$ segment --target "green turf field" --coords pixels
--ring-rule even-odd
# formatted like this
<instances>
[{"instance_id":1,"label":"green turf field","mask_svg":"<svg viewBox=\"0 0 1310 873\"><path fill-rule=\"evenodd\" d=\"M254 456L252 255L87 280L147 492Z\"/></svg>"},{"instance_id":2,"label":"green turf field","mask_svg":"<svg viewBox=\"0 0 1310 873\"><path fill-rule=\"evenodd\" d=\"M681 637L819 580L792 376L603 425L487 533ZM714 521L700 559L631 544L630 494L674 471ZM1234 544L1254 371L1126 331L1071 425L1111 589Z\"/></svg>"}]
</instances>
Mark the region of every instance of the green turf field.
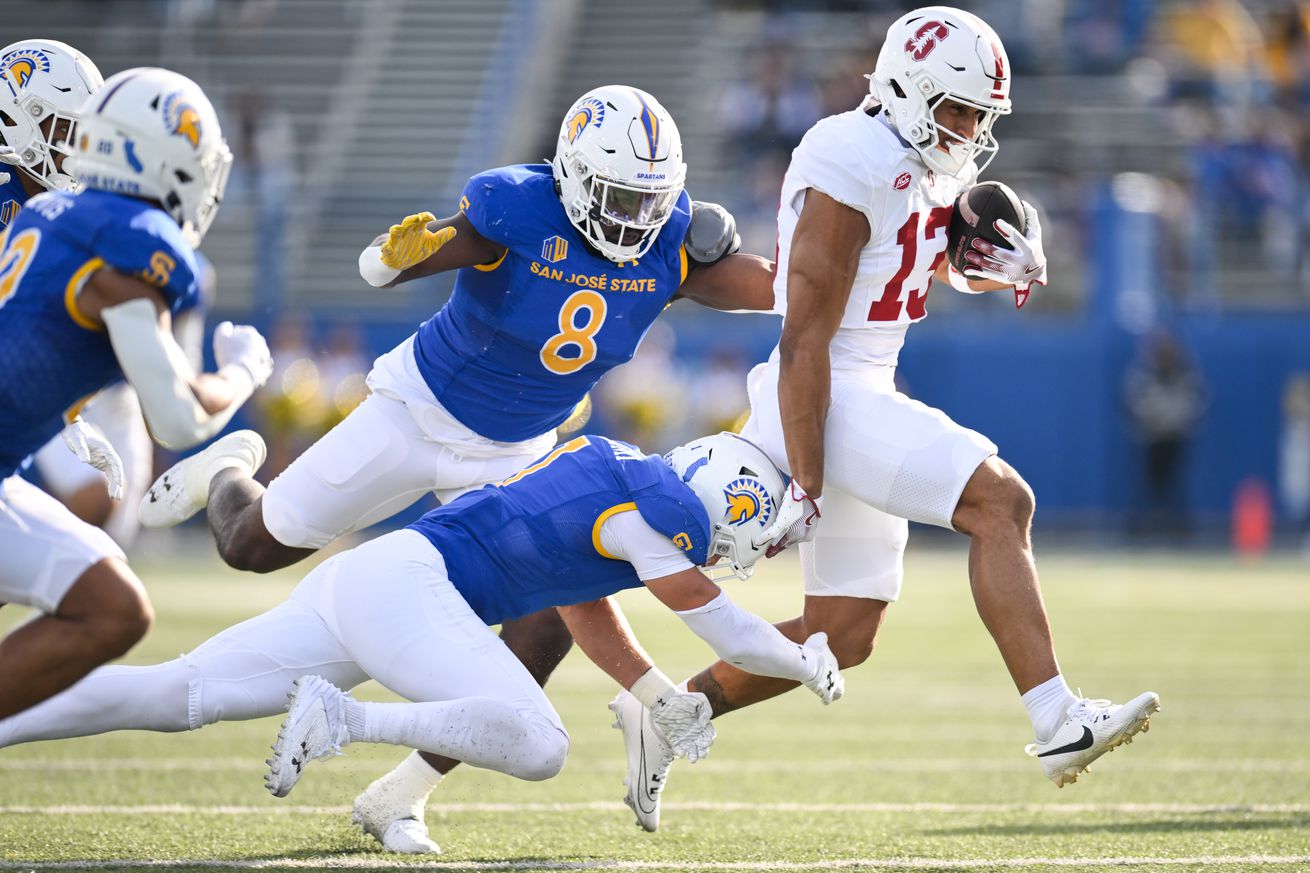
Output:
<instances>
[{"instance_id":1,"label":"green turf field","mask_svg":"<svg viewBox=\"0 0 1310 873\"><path fill-rule=\"evenodd\" d=\"M427 819L445 852L436 867L453 870L988 870L1310 870L1310 568L1289 558L1248 565L1227 558L1058 554L1042 558L1043 578L1065 675L1090 695L1123 699L1147 688L1160 692L1164 704L1149 733L1104 759L1075 785L1058 791L1021 751L1029 739L1024 711L971 604L961 551L917 551L912 544L904 599L892 609L872 661L847 674L847 697L827 710L805 691L720 720L718 741L707 762L675 765L658 835L641 833L620 801L623 757L619 733L609 729L610 682L575 651L557 674L550 692L572 735L573 753L561 776L535 785L471 769L456 771L435 793ZM140 869L144 862L169 862L169 867L414 867L407 857L385 854L351 826L348 810L356 790L404 754L396 748L351 746L344 758L315 764L290 799L274 800L262 787L263 762L277 719L212 726L197 734L161 735L134 732L0 750L0 870L68 868ZM130 660L149 664L193 647L212 632L278 602L300 574L257 578L218 568L202 546L195 562L138 563L160 614L156 627ZM622 599L639 635L668 674L681 676L707 663L708 650L648 596L633 591ZM801 604L795 563L780 559L731 590L739 600L769 618L788 618ZM20 617L12 607L0 611L0 628ZM363 696L386 694L370 684Z\"/></svg>"}]
</instances>

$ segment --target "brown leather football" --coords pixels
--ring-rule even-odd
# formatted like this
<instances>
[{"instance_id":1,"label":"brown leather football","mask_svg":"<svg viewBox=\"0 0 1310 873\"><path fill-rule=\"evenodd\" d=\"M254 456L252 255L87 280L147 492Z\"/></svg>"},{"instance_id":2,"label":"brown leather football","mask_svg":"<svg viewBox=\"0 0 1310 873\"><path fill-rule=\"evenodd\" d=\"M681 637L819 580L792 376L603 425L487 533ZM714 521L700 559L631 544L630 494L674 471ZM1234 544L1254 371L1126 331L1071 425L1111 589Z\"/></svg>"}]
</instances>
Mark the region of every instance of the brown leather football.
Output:
<instances>
[{"instance_id":1,"label":"brown leather football","mask_svg":"<svg viewBox=\"0 0 1310 873\"><path fill-rule=\"evenodd\" d=\"M1011 188L1000 182L990 181L977 184L961 193L956 202L948 230L948 258L956 270L962 273L969 265L965 259L974 239L979 238L1009 250L1010 245L995 227L995 221L1004 220L1021 232L1026 233L1026 222L1021 201Z\"/></svg>"}]
</instances>

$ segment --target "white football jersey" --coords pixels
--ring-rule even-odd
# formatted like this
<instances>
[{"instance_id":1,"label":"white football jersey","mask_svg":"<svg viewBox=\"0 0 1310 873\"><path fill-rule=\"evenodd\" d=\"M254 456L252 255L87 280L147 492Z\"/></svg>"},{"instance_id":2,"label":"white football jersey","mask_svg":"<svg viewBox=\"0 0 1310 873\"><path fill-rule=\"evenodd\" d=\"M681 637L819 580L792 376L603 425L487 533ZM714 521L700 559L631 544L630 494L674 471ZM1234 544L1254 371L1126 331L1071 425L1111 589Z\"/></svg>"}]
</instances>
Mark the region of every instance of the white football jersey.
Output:
<instances>
[{"instance_id":1,"label":"white football jersey","mask_svg":"<svg viewBox=\"0 0 1310 873\"><path fill-rule=\"evenodd\" d=\"M792 239L807 189L813 188L867 216L871 236L861 255L846 309L830 348L834 367L871 363L894 366L909 325L925 317L927 298L933 272L945 256L948 227L956 197L976 180L977 170L971 161L963 179L932 172L884 119L858 109L823 119L809 130L795 150L784 180L778 218L777 277L775 281L775 311L786 315L788 262Z\"/></svg>"}]
</instances>

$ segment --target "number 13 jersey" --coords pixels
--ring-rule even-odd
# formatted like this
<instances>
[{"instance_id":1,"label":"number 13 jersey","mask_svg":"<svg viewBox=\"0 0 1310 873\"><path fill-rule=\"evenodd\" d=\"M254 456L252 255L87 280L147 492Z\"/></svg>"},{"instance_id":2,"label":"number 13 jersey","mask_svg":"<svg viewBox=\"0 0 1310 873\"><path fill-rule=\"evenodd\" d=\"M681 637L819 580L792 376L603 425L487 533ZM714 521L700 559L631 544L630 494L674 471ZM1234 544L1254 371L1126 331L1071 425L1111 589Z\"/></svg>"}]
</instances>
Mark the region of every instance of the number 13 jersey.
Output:
<instances>
[{"instance_id":1,"label":"number 13 jersey","mask_svg":"<svg viewBox=\"0 0 1310 873\"><path fill-rule=\"evenodd\" d=\"M933 272L945 256L948 228L955 198L976 180L976 169L971 161L963 178L931 172L883 118L858 109L823 119L810 130L795 150L783 183L778 220L778 268L775 283L775 311L785 315L787 306L787 280L791 243L807 190L813 188L866 216L871 235L860 255L852 290L830 350L833 368L872 364L895 367L909 325L926 317L926 300Z\"/></svg>"},{"instance_id":2,"label":"number 13 jersey","mask_svg":"<svg viewBox=\"0 0 1310 873\"><path fill-rule=\"evenodd\" d=\"M461 203L462 211L479 235L508 249L502 259L492 264L459 270L452 297L443 309L421 326L415 339L415 358L420 373L442 406L463 424L484 437L515 443L548 432L560 424L605 372L630 359L648 329L674 295L688 270L683 243L690 219L690 201L685 191L652 248L640 260L616 264L591 250L567 218L556 191L549 164L512 166L488 171L469 179Z\"/></svg>"}]
</instances>

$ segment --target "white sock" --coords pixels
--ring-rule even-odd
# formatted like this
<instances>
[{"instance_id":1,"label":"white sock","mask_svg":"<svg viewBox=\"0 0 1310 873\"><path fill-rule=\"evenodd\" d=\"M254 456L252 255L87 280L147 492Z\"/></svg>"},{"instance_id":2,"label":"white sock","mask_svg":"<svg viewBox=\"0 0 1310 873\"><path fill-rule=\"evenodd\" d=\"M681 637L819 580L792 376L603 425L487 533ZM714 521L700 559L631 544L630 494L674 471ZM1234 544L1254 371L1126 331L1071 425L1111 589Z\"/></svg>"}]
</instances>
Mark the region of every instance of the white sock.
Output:
<instances>
[{"instance_id":1,"label":"white sock","mask_svg":"<svg viewBox=\"0 0 1310 873\"><path fill-rule=\"evenodd\" d=\"M1037 742L1046 742L1056 732L1066 719L1068 710L1078 699L1070 690L1061 673L1025 692L1021 698L1027 709Z\"/></svg>"},{"instance_id":2,"label":"white sock","mask_svg":"<svg viewBox=\"0 0 1310 873\"><path fill-rule=\"evenodd\" d=\"M392 770L370 784L364 793L372 803L389 810L386 817L392 821L412 817L420 822L424 822L424 808L431 793L444 776L428 764L417 751L413 751Z\"/></svg>"}]
</instances>

